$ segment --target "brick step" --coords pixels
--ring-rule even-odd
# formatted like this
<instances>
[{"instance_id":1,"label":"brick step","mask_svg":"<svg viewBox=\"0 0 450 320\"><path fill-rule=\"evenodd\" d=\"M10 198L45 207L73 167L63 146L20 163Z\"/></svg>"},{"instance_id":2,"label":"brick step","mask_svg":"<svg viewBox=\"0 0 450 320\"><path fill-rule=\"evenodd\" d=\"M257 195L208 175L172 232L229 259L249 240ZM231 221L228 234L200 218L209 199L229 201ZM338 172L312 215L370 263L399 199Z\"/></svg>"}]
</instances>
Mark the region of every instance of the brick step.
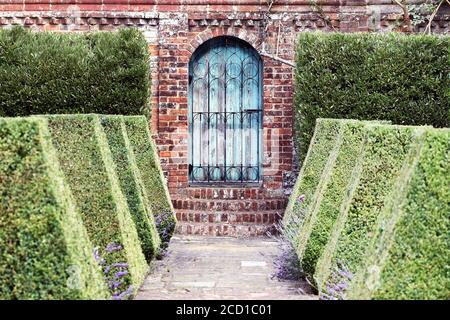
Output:
<instances>
[{"instance_id":1,"label":"brick step","mask_svg":"<svg viewBox=\"0 0 450 320\"><path fill-rule=\"evenodd\" d=\"M176 194L172 194L175 196L179 196L181 200L190 198L195 199L210 199L214 200L223 199L223 200L230 199L241 200L252 199L256 200L260 199L283 198L284 196L283 191L275 192L273 190L269 192L265 188L257 187L218 187L204 186L194 187L190 186L192 187L187 188Z\"/></svg>"},{"instance_id":2,"label":"brick step","mask_svg":"<svg viewBox=\"0 0 450 320\"><path fill-rule=\"evenodd\" d=\"M283 198L272 199L256 200L251 199L247 200L225 199L212 200L208 199L175 199L171 200L176 211L178 209L190 210L205 211L211 210L216 211L253 211L276 210L284 210L287 204L287 199Z\"/></svg>"},{"instance_id":3,"label":"brick step","mask_svg":"<svg viewBox=\"0 0 450 320\"><path fill-rule=\"evenodd\" d=\"M176 213L177 220L180 222L201 223L218 223L222 224L226 223L237 224L264 224L264 225L276 223L281 217L280 215L282 211L271 210L271 211L243 212L217 212L213 211L209 212L201 212L193 210L177 210Z\"/></svg>"},{"instance_id":4,"label":"brick step","mask_svg":"<svg viewBox=\"0 0 450 320\"><path fill-rule=\"evenodd\" d=\"M200 223L182 222L178 222L175 231L176 234L185 235L197 235L220 236L247 237L267 236L268 233L273 234L276 232L273 224L238 224L216 223Z\"/></svg>"}]
</instances>

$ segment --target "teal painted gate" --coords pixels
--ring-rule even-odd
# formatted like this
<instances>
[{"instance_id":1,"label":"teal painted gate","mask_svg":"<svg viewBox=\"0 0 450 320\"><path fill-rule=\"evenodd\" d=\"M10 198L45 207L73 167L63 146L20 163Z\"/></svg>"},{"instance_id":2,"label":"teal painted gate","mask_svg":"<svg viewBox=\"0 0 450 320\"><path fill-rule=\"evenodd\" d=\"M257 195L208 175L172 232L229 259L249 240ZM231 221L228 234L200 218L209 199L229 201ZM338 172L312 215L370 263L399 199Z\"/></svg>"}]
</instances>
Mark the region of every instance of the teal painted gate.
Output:
<instances>
[{"instance_id":1,"label":"teal painted gate","mask_svg":"<svg viewBox=\"0 0 450 320\"><path fill-rule=\"evenodd\" d=\"M197 49L190 60L189 67L189 175L190 183L221 182L232 183L259 182L261 173L262 125L262 61L257 51L246 43L234 37L218 37L208 41Z\"/></svg>"}]
</instances>

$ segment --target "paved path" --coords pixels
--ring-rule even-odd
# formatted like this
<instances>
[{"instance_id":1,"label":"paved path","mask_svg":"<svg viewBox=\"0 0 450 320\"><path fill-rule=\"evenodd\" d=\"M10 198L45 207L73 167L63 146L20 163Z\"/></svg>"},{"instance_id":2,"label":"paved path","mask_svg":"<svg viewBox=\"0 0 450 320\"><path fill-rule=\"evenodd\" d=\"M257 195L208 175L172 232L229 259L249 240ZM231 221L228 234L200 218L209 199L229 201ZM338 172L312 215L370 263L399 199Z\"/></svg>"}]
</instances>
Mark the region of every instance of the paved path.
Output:
<instances>
[{"instance_id":1,"label":"paved path","mask_svg":"<svg viewBox=\"0 0 450 320\"><path fill-rule=\"evenodd\" d=\"M278 242L265 238L251 238L245 239L222 237L184 236L175 236L171 241L167 255L163 260L153 262L151 266L151 272L138 293L136 299L168 299L172 300L195 299L266 299L270 300L281 299L314 299L317 297L309 293L309 289L307 284L295 281L280 281L272 276L274 270L273 261L279 252Z\"/></svg>"}]
</instances>

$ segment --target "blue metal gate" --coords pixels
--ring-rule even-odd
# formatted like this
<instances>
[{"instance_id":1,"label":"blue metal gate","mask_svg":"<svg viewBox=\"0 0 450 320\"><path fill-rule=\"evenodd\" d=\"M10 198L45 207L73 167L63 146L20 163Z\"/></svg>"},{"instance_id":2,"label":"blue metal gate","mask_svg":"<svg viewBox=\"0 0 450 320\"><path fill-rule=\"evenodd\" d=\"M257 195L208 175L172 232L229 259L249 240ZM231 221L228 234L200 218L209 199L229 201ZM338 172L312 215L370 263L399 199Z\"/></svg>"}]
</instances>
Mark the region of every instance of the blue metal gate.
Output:
<instances>
[{"instance_id":1,"label":"blue metal gate","mask_svg":"<svg viewBox=\"0 0 450 320\"><path fill-rule=\"evenodd\" d=\"M257 51L246 43L234 37L218 37L208 41L196 50L189 63L189 176L191 183L217 182L238 183L259 181L261 172L262 93L262 61Z\"/></svg>"}]
</instances>

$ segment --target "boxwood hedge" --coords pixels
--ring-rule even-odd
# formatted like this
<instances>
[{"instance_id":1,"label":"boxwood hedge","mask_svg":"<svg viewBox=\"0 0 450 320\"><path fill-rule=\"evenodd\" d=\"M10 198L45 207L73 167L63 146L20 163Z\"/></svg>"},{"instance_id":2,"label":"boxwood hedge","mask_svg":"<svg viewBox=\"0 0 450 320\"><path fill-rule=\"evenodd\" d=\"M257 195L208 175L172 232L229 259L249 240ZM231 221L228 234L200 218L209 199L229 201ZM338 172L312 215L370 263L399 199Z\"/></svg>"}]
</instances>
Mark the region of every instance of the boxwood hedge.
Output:
<instances>
[{"instance_id":1,"label":"boxwood hedge","mask_svg":"<svg viewBox=\"0 0 450 320\"><path fill-rule=\"evenodd\" d=\"M106 136L101 126L99 118L93 115L67 116L49 116L48 121L53 144L56 148L61 167L74 196L77 205L80 209L83 221L91 241L96 248L99 256L103 264L109 266L104 270L110 289L116 298L120 292L134 292L141 284L147 271L147 265L141 247L137 231L127 205L127 201L121 190L119 179L116 173L116 168L108 144ZM120 274L121 282L119 288L116 280ZM125 267L127 271L117 271Z\"/></svg>"},{"instance_id":2,"label":"boxwood hedge","mask_svg":"<svg viewBox=\"0 0 450 320\"><path fill-rule=\"evenodd\" d=\"M349 120L342 122L342 141L333 167L330 169L328 183L324 184L317 197L320 197L310 215L311 217L309 224L304 226L300 232L304 234L303 241L299 241L298 251L301 262L302 270L312 283L315 282L313 277L316 267L317 261L329 239L332 228L340 211L345 204L351 194L352 187L358 180L361 169L362 153L365 141L365 122Z\"/></svg>"},{"instance_id":3,"label":"boxwood hedge","mask_svg":"<svg viewBox=\"0 0 450 320\"><path fill-rule=\"evenodd\" d=\"M450 55L450 37L431 35L378 34L358 33L352 34L309 32L300 34L297 42L296 57L294 111L296 143L302 161L305 157L309 143L313 134L316 118L349 118L367 120L381 119L390 120L395 124L412 125L432 125L436 127L450 127L450 97L448 89L450 85L450 64L448 63Z\"/></svg>"},{"instance_id":4,"label":"boxwood hedge","mask_svg":"<svg viewBox=\"0 0 450 320\"><path fill-rule=\"evenodd\" d=\"M338 234L338 239L334 248L329 247L324 250L332 250L331 261L325 271L325 275L319 275L315 278L325 280L328 284L332 284L335 273L344 272L354 275L361 266L366 251L373 237L377 220L386 218L384 213L389 205L388 199L396 189L396 180L408 166L408 160L414 154L417 143L418 129L411 127L371 125L367 134L367 142L364 149L364 157L359 182L354 191L348 207L348 212L340 212L345 218L345 224L335 226L343 228ZM324 287L321 282L320 287L324 289L324 294L331 294L330 289Z\"/></svg>"},{"instance_id":5,"label":"boxwood hedge","mask_svg":"<svg viewBox=\"0 0 450 320\"><path fill-rule=\"evenodd\" d=\"M101 123L106 135L111 152L114 161L122 191L126 197L128 205L130 211L137 229L143 252L148 262L159 252L160 239L155 226L153 214L149 205L149 200L142 181L140 172L136 164L135 156L130 144L123 120L123 116L101 116Z\"/></svg>"},{"instance_id":6,"label":"boxwood hedge","mask_svg":"<svg viewBox=\"0 0 450 320\"><path fill-rule=\"evenodd\" d=\"M305 160L298 177L285 212L283 220L283 224L286 231L293 242L294 247L297 248L298 242L298 236L302 232L296 229L308 219L308 213L312 204L323 173L328 161L333 162L330 158L331 150L336 149L339 145L339 133L342 125L339 121L323 119L317 119L317 127Z\"/></svg>"},{"instance_id":7,"label":"boxwood hedge","mask_svg":"<svg viewBox=\"0 0 450 320\"><path fill-rule=\"evenodd\" d=\"M391 207L388 218L378 222L374 240L366 255L363 268L357 273L355 283L348 294L350 298L369 299L449 299L450 279L448 265L450 254L449 237L450 221L448 215L450 211L450 190L448 186L449 168L449 155L450 129L429 129L425 134L423 145L415 157L410 169L401 179L396 200Z\"/></svg>"},{"instance_id":8,"label":"boxwood hedge","mask_svg":"<svg viewBox=\"0 0 450 320\"><path fill-rule=\"evenodd\" d=\"M0 29L0 116L20 116L38 114L100 113L105 114L141 114L148 109L150 84L148 48L144 36L138 30L130 28L121 29L117 32L71 33L33 32L20 27L16 27L10 30Z\"/></svg>"},{"instance_id":9,"label":"boxwood hedge","mask_svg":"<svg viewBox=\"0 0 450 320\"><path fill-rule=\"evenodd\" d=\"M93 248L83 224L79 210L67 185L59 166L55 151L51 143L45 119L16 118L12 119L0 119L0 241L1 245L0 256L0 299L100 299L110 297L104 282L100 268L94 259Z\"/></svg>"},{"instance_id":10,"label":"boxwood hedge","mask_svg":"<svg viewBox=\"0 0 450 320\"><path fill-rule=\"evenodd\" d=\"M124 117L124 121L131 148L135 156L137 166L139 169L146 193L149 200L150 208L154 215L161 240L165 245L169 241L175 227L176 220L174 215L174 211L169 194L158 158L156 147L150 134L148 123L145 117L141 116L130 116Z\"/></svg>"}]
</instances>

